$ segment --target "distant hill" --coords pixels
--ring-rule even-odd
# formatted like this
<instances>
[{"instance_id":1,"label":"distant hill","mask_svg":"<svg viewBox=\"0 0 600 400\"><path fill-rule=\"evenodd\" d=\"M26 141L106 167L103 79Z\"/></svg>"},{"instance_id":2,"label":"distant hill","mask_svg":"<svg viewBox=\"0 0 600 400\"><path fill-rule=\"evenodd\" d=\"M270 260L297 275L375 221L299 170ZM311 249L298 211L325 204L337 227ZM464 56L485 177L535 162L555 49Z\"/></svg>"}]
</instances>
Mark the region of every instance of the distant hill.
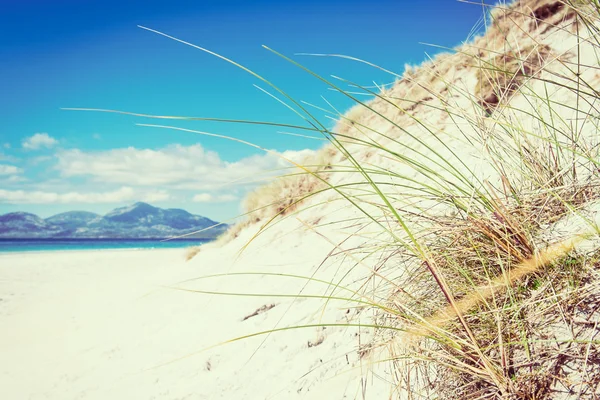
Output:
<instances>
[{"instance_id":1,"label":"distant hill","mask_svg":"<svg viewBox=\"0 0 600 400\"><path fill-rule=\"evenodd\" d=\"M30 237L34 238L47 237L52 237L61 233L61 227L52 224L34 214L22 212L12 212L14 213L5 214L0 216L0 237Z\"/></svg>"},{"instance_id":2,"label":"distant hill","mask_svg":"<svg viewBox=\"0 0 600 400\"><path fill-rule=\"evenodd\" d=\"M94 213L82 211L72 211L55 215L51 217L45 219L46 222L60 227L64 229L75 229L84 225L98 218L103 218L99 215Z\"/></svg>"},{"instance_id":3,"label":"distant hill","mask_svg":"<svg viewBox=\"0 0 600 400\"><path fill-rule=\"evenodd\" d=\"M182 235L208 228L219 223L208 218L190 213L181 209L162 209L143 202L139 202L130 206L115 209L103 216L94 213L82 211L72 211L59 214L43 219L34 214L19 212L0 215L0 238L165 238ZM228 225L220 226L189 236L195 238L214 238L226 230Z\"/></svg>"}]
</instances>

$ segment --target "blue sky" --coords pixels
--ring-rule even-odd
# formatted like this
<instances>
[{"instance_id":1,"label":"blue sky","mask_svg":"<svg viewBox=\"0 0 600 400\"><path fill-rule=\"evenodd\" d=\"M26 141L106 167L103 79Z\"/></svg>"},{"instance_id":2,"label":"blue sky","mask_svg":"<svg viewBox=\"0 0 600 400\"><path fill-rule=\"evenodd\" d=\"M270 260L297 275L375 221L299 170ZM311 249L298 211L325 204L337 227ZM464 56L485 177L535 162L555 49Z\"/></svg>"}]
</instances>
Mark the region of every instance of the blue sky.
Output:
<instances>
[{"instance_id":1,"label":"blue sky","mask_svg":"<svg viewBox=\"0 0 600 400\"><path fill-rule=\"evenodd\" d=\"M319 147L323 142L279 133L281 128L210 122L160 121L124 115L61 110L68 107L102 108L152 114L260 120L302 125L298 117L253 85L268 87L249 74L213 56L137 27L144 25L227 56L261 74L297 99L326 107L321 95L343 111L353 104L301 70L260 46L267 45L326 77L333 74L364 85L391 83L393 77L370 67L343 59L302 56L297 53L338 53L364 59L401 74L406 63L417 64L440 50L422 43L453 47L467 39L482 17L482 7L453 0L401 1L307 0L266 1L62 1L0 0L0 76L2 120L0 127L0 212L27 211L46 217L59 212L78 209L104 213L115 207L143 200L161 207L178 207L222 221L238 215L243 195L254 187L261 172L284 167L277 157L238 143L190 133L137 126L136 123L163 123L240 138L297 158ZM323 112L315 113L330 125Z\"/></svg>"}]
</instances>

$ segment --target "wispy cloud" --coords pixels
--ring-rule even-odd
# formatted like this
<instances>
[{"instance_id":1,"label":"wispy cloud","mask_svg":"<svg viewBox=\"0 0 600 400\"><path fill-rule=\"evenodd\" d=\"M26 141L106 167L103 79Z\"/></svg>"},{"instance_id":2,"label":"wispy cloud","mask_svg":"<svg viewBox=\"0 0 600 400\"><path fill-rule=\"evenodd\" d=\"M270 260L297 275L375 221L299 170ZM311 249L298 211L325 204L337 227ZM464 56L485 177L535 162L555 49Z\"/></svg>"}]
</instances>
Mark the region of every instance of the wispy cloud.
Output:
<instances>
[{"instance_id":1,"label":"wispy cloud","mask_svg":"<svg viewBox=\"0 0 600 400\"><path fill-rule=\"evenodd\" d=\"M163 191L139 192L130 187L122 187L116 191L88 193L73 192L61 193L41 191L7 190L0 189L0 202L15 204L81 204L86 203L90 204L109 203L118 203L141 200L151 202L157 202L169 200L171 198L169 194Z\"/></svg>"},{"instance_id":2,"label":"wispy cloud","mask_svg":"<svg viewBox=\"0 0 600 400\"><path fill-rule=\"evenodd\" d=\"M8 175L1 176L0 174L0 183L4 184L8 183L9 184L15 184L19 183L26 182L29 180L21 175Z\"/></svg>"},{"instance_id":3,"label":"wispy cloud","mask_svg":"<svg viewBox=\"0 0 600 400\"><path fill-rule=\"evenodd\" d=\"M138 198L142 201L151 203L164 202L172 199L172 196L166 191L162 190L159 190L150 192L144 194Z\"/></svg>"},{"instance_id":4,"label":"wispy cloud","mask_svg":"<svg viewBox=\"0 0 600 400\"><path fill-rule=\"evenodd\" d=\"M195 195L192 199L192 201L200 203L221 203L230 202L238 200L238 197L234 195L228 194L215 195L208 193L201 193Z\"/></svg>"},{"instance_id":5,"label":"wispy cloud","mask_svg":"<svg viewBox=\"0 0 600 400\"><path fill-rule=\"evenodd\" d=\"M23 139L22 143L22 147L27 150L38 150L44 148L52 148L58 144L58 140L50 136L46 133L37 133L32 136Z\"/></svg>"},{"instance_id":6,"label":"wispy cloud","mask_svg":"<svg viewBox=\"0 0 600 400\"><path fill-rule=\"evenodd\" d=\"M85 152L77 149L61 151L57 154L58 162L57 167L64 178L89 176L95 182L129 185L133 183L140 186L159 186L172 189L213 191L226 185L234 183L240 187L258 176L272 175L274 173L282 173L282 169L290 166L282 157L299 161L312 152L312 150L289 151L279 154L270 153L248 157L235 162L227 162L221 159L218 153L205 150L200 144L188 146L174 145L158 150L133 148L133 147L94 152Z\"/></svg>"},{"instance_id":7,"label":"wispy cloud","mask_svg":"<svg viewBox=\"0 0 600 400\"><path fill-rule=\"evenodd\" d=\"M14 163L19 161L17 158L0 152L0 161L10 162Z\"/></svg>"},{"instance_id":8,"label":"wispy cloud","mask_svg":"<svg viewBox=\"0 0 600 400\"><path fill-rule=\"evenodd\" d=\"M125 204L136 201L144 201L154 204L166 203L170 204L187 203L203 204L210 208L220 208L232 211L245 193L275 175L290 172L291 165L284 159L290 159L297 163L314 152L310 150L291 151L257 154L234 161L224 161L217 152L207 150L199 144L189 146L173 145L158 149L147 149L131 147L105 150L58 149L50 156L31 151L26 157L15 162L5 159L0 161L0 204L33 205L43 206L50 204L64 205L68 208L90 204ZM56 139L40 134L23 140L23 147L29 150L57 145ZM25 161L28 167L22 170L19 163Z\"/></svg>"},{"instance_id":9,"label":"wispy cloud","mask_svg":"<svg viewBox=\"0 0 600 400\"><path fill-rule=\"evenodd\" d=\"M30 158L29 163L33 165L38 165L42 163L45 163L50 162L54 160L54 157L48 156L40 156L38 157Z\"/></svg>"},{"instance_id":10,"label":"wispy cloud","mask_svg":"<svg viewBox=\"0 0 600 400\"><path fill-rule=\"evenodd\" d=\"M0 175L9 175L20 174L24 171L20 168L16 167L12 165L2 164L0 164Z\"/></svg>"}]
</instances>

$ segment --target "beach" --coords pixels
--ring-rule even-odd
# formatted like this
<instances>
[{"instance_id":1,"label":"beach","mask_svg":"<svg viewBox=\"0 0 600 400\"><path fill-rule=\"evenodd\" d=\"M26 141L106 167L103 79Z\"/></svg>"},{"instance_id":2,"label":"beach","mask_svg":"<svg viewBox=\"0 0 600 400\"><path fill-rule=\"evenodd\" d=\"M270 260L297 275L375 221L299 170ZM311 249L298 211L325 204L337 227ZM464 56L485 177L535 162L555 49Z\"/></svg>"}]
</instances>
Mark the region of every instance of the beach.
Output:
<instances>
[{"instance_id":1,"label":"beach","mask_svg":"<svg viewBox=\"0 0 600 400\"><path fill-rule=\"evenodd\" d=\"M339 302L322 314L320 299L234 296L207 294L177 290L171 287L243 293L324 293L321 286L306 285L306 280L257 275L214 278L181 284L186 280L217 273L270 272L308 274L317 267L329 248L318 235L309 235L300 243L298 233L278 240L268 237L279 250L265 252L260 239L240 256L232 248L243 242L236 240L224 246L209 244L193 260L185 262L185 250L116 250L0 254L0 385L5 399L80 399L285 398L296 396L322 398L322 394L332 390L354 398L361 390L363 371L357 352L357 329L342 327L311 327L258 336L220 345L224 341L276 328L332 322L346 323L355 312L347 303Z\"/></svg>"},{"instance_id":2,"label":"beach","mask_svg":"<svg viewBox=\"0 0 600 400\"><path fill-rule=\"evenodd\" d=\"M309 132L323 134L328 142L298 163L280 156L298 168L248 192L242 205L245 214L220 237L195 249L63 251L0 254L0 397L8 399L402 399L425 398L458 399L597 399L600 394L600 314L600 169L599 110L600 8L596 3L524 0L490 10L485 33L472 32L467 41L450 52L437 54L419 66L407 66L391 85L342 88L318 78L357 103L342 115L337 110L326 118L338 121L331 130L275 86L270 87L298 107ZM155 177L148 165L162 172L168 160L179 160L186 153L180 145L170 147L164 163L143 162L143 177ZM143 126L224 138L219 134L166 125L139 124ZM211 51L157 31L143 28L206 52ZM23 220L38 222L32 226L54 231L30 215ZM117 112L158 119L187 118ZM372 98L364 102L353 97L359 89ZM193 196L198 199L227 200L207 193ZM130 148L116 152L132 161ZM205 170L193 169L193 176L205 176ZM150 220L134 213L132 221ZM190 153L204 155L201 146Z\"/></svg>"}]
</instances>

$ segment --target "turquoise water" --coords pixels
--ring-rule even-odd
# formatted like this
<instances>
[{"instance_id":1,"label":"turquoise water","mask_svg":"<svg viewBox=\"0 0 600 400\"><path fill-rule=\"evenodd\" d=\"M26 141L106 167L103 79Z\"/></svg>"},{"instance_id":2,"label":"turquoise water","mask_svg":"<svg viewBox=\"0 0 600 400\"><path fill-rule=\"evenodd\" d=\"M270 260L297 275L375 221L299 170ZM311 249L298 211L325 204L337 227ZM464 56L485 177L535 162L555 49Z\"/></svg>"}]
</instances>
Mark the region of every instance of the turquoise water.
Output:
<instances>
[{"instance_id":1,"label":"turquoise water","mask_svg":"<svg viewBox=\"0 0 600 400\"><path fill-rule=\"evenodd\" d=\"M205 243L211 241L206 239L181 239L166 241L162 241L155 239L0 239L0 253L5 252L53 251L76 250L126 249L155 249L184 248Z\"/></svg>"}]
</instances>

